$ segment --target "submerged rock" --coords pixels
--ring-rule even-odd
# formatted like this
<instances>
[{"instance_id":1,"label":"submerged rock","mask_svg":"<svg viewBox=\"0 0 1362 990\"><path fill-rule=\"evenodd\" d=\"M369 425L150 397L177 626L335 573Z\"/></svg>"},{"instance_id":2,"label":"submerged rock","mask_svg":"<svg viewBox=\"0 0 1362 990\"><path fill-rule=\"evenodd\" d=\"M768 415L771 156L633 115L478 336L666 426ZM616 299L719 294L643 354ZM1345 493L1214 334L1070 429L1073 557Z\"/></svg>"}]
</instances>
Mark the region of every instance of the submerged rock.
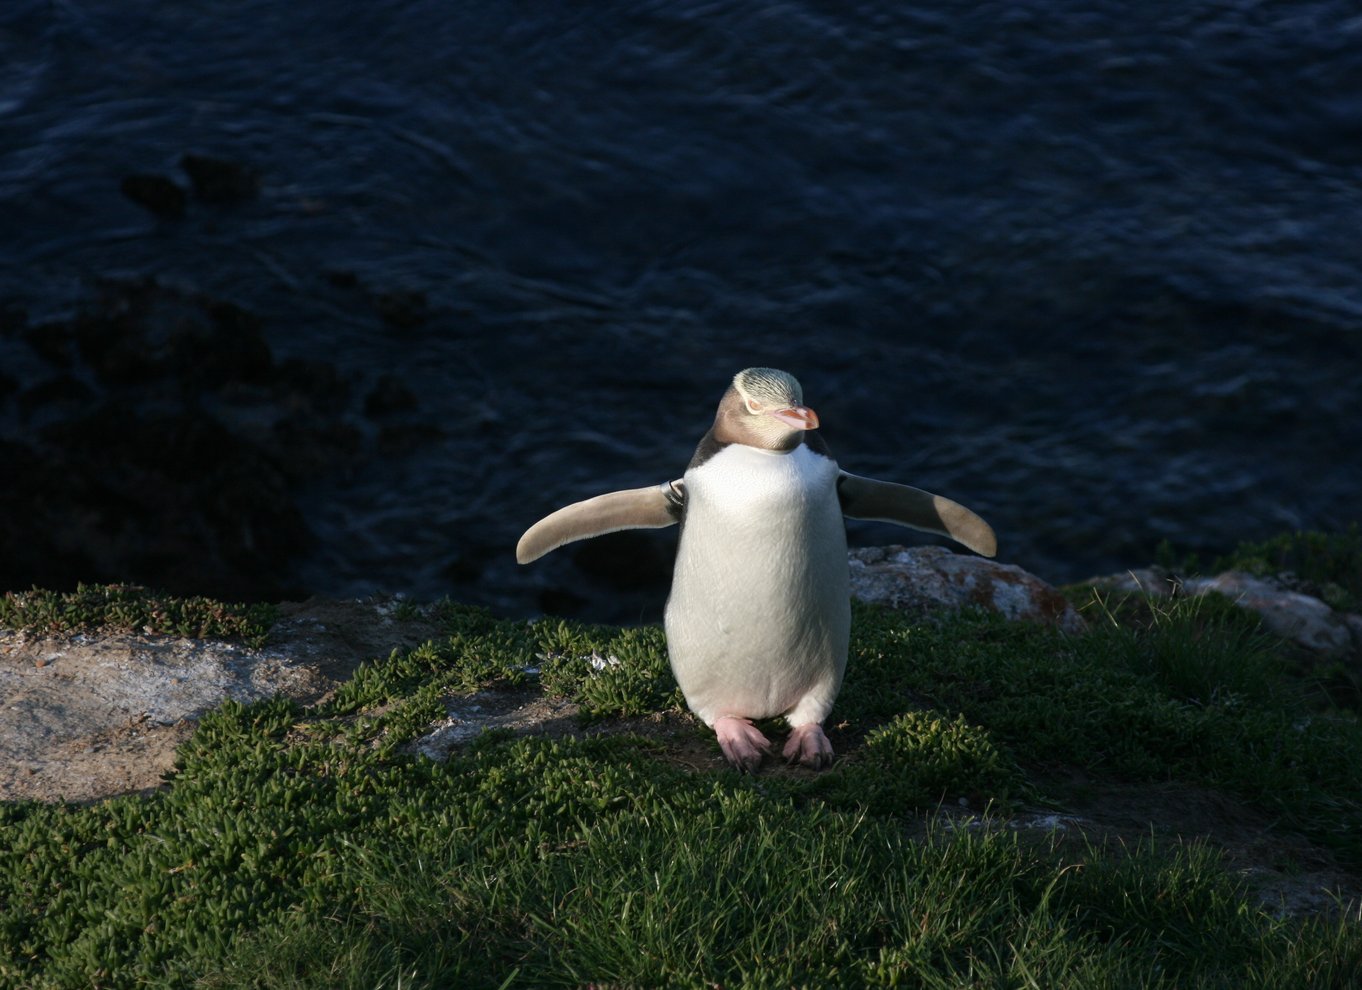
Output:
<instances>
[{"instance_id":1,"label":"submerged rock","mask_svg":"<svg viewBox=\"0 0 1362 990\"><path fill-rule=\"evenodd\" d=\"M992 611L1008 619L1038 622L1055 626L1068 633L1081 633L1087 628L1084 620L1060 591L1016 565L1003 564L980 557L958 554L941 547L909 548L893 545L852 550L850 554L852 596L862 601L909 609L957 609L977 607Z\"/></svg>"},{"instance_id":2,"label":"submerged rock","mask_svg":"<svg viewBox=\"0 0 1362 990\"><path fill-rule=\"evenodd\" d=\"M121 181L120 188L125 197L156 215L165 218L178 218L184 215L188 197L183 189L166 176L154 174L133 174L127 176Z\"/></svg>"},{"instance_id":3,"label":"submerged rock","mask_svg":"<svg viewBox=\"0 0 1362 990\"><path fill-rule=\"evenodd\" d=\"M316 478L374 455L376 440L356 384L323 359L274 359L261 317L238 304L147 279L101 281L96 296L67 317L32 324L17 312L0 327L0 362L23 376L0 409L0 588L69 587L79 581L136 581L179 593L257 600L300 596L289 567L312 546L308 522L298 505L298 491ZM402 398L391 385L384 396L391 407Z\"/></svg>"},{"instance_id":4,"label":"submerged rock","mask_svg":"<svg viewBox=\"0 0 1362 990\"><path fill-rule=\"evenodd\" d=\"M376 310L385 324L396 329L409 330L421 326L427 322L430 316L430 308L428 300L424 293L412 290L391 290L375 294L373 300Z\"/></svg>"},{"instance_id":5,"label":"submerged rock","mask_svg":"<svg viewBox=\"0 0 1362 990\"><path fill-rule=\"evenodd\" d=\"M236 203L254 198L259 193L260 177L255 170L241 163L200 154L187 153L180 159L180 164L192 182L196 196L204 202L220 204Z\"/></svg>"}]
</instances>

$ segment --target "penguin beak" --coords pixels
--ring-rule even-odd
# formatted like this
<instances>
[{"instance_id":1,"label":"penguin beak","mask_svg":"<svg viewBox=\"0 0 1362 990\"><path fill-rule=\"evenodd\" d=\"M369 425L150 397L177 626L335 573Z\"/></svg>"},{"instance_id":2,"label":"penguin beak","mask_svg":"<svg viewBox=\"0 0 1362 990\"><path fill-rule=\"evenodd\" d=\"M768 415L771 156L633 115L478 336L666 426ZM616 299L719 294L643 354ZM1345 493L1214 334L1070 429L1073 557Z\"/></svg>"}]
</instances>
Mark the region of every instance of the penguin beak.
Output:
<instances>
[{"instance_id":1,"label":"penguin beak","mask_svg":"<svg viewBox=\"0 0 1362 990\"><path fill-rule=\"evenodd\" d=\"M803 406L797 406L771 412L772 417L791 428L799 430L810 430L817 429L819 425L817 414L810 408Z\"/></svg>"}]
</instances>

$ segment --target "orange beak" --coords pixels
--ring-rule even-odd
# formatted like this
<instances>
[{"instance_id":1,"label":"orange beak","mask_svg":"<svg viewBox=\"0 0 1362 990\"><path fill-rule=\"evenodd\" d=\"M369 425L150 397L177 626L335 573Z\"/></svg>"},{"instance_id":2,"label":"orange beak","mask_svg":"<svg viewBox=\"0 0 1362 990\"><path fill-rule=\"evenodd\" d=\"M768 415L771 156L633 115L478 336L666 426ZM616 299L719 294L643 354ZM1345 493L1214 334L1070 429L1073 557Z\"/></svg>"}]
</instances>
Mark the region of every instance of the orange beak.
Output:
<instances>
[{"instance_id":1,"label":"orange beak","mask_svg":"<svg viewBox=\"0 0 1362 990\"><path fill-rule=\"evenodd\" d=\"M795 406L770 413L773 417L791 428L801 430L810 430L817 429L819 425L817 414L811 409L805 406Z\"/></svg>"}]
</instances>

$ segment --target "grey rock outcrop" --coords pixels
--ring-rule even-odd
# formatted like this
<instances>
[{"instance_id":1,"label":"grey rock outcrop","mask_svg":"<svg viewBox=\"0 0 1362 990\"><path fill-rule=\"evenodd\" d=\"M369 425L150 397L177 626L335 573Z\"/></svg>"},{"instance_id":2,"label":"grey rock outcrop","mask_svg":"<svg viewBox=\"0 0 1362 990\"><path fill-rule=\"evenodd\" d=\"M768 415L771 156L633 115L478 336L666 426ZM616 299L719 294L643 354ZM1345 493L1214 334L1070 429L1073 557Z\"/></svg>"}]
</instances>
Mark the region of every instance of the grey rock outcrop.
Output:
<instances>
[{"instance_id":1,"label":"grey rock outcrop","mask_svg":"<svg viewBox=\"0 0 1362 990\"><path fill-rule=\"evenodd\" d=\"M1285 586L1281 581L1237 570L1225 571L1218 575L1179 578L1159 568L1147 568L1091 579L1085 583L1107 591L1137 592L1160 598L1172 594L1201 595L1218 592L1239 606L1256 614L1268 631L1314 652L1328 656L1343 656L1362 651L1362 616L1336 611L1320 599Z\"/></svg>"},{"instance_id":2,"label":"grey rock outcrop","mask_svg":"<svg viewBox=\"0 0 1362 990\"><path fill-rule=\"evenodd\" d=\"M1069 601L1051 585L1017 566L953 552L942 547L907 547L893 545L852 550L850 556L852 596L862 601L907 609L960 609L974 606L998 613L1008 619L1038 622L1055 626L1068 633L1082 633L1087 625Z\"/></svg>"}]
</instances>

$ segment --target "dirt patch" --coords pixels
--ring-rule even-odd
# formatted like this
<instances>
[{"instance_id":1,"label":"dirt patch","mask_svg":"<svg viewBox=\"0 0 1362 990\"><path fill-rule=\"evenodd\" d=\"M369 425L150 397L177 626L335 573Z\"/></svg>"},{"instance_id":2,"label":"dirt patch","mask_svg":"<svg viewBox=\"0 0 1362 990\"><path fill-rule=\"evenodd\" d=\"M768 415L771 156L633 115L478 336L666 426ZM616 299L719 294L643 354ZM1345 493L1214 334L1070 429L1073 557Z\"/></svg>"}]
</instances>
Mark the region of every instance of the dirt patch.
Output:
<instances>
[{"instance_id":1,"label":"dirt patch","mask_svg":"<svg viewBox=\"0 0 1362 990\"><path fill-rule=\"evenodd\" d=\"M447 717L432 725L428 733L407 746L408 751L439 761L445 761L461 746L474 740L485 730L503 729L517 733L556 737L575 734L579 706L564 699L547 698L538 688L512 690L487 690L464 696L449 696L444 699Z\"/></svg>"},{"instance_id":2,"label":"dirt patch","mask_svg":"<svg viewBox=\"0 0 1362 990\"><path fill-rule=\"evenodd\" d=\"M653 740L662 745L657 757L691 771L711 771L724 768L724 759L712 736L700 721L687 713L672 711L634 717L612 717L583 722L578 704L565 699L546 697L538 687L484 690L470 695L449 695L443 701L447 716L431 725L427 733L407 746L408 751L442 762L486 730L506 729L517 734L550 738L631 735ZM761 773L812 773L799 768L786 769L783 761L767 760Z\"/></svg>"},{"instance_id":3,"label":"dirt patch","mask_svg":"<svg viewBox=\"0 0 1362 990\"><path fill-rule=\"evenodd\" d=\"M57 638L0 631L0 800L88 801L156 788L200 716L227 700L250 702L281 694L309 705L322 699L363 661L416 645L439 632L434 625L419 618L400 619L396 601L379 599L361 602L312 601L284 605L268 646L255 650L236 643L165 636L112 633L80 634Z\"/></svg>"}]
</instances>

